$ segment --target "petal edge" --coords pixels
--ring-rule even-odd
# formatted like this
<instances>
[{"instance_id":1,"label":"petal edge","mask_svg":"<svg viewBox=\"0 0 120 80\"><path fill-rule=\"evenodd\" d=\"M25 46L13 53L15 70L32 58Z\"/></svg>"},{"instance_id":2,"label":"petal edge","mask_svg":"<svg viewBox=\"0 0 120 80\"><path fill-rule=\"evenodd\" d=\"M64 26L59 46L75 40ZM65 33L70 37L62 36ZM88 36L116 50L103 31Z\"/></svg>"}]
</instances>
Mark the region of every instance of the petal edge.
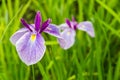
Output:
<instances>
[{"instance_id":1,"label":"petal edge","mask_svg":"<svg viewBox=\"0 0 120 80\"><path fill-rule=\"evenodd\" d=\"M88 33L91 37L95 37L94 29L92 23L90 21L86 21L84 22L80 22L77 26L78 29L81 30L82 30Z\"/></svg>"},{"instance_id":2,"label":"petal edge","mask_svg":"<svg viewBox=\"0 0 120 80\"><path fill-rule=\"evenodd\" d=\"M22 61L23 62L27 65L29 65L27 66L35 64L41 60L44 55L46 48L45 44L43 43L45 43L43 37L39 34L36 35L36 41L35 42L31 42L30 39L31 33L26 33L25 35L24 33L24 37L23 35L16 44L16 48L19 56Z\"/></svg>"},{"instance_id":3,"label":"petal edge","mask_svg":"<svg viewBox=\"0 0 120 80\"><path fill-rule=\"evenodd\" d=\"M23 28L19 30L13 34L10 38L11 43L14 45L15 45L18 40L27 32L30 31L26 28Z\"/></svg>"}]
</instances>

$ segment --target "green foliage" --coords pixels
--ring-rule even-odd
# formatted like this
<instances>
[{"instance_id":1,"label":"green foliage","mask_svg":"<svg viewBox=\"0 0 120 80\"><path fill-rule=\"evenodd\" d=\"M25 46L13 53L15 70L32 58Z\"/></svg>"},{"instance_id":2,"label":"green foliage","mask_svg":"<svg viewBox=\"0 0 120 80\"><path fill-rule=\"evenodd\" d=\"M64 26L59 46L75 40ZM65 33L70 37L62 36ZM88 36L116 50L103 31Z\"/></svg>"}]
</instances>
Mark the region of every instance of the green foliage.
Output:
<instances>
[{"instance_id":1,"label":"green foliage","mask_svg":"<svg viewBox=\"0 0 120 80\"><path fill-rule=\"evenodd\" d=\"M35 79L36 80L120 80L120 9L119 0L65 0L0 0L0 80L31 80ZM78 30L76 36L76 41L73 47L67 50L63 50L59 45L56 40L57 39L53 37L44 33L43 34L44 37L46 41L47 49L45 54L42 60L38 63L32 66L26 66L19 58L15 48L10 42L9 39L12 34L22 26L20 23L20 18L23 18L22 17L28 21L28 23L32 23L34 19L35 14L38 9L41 13L44 21L48 18L51 18L53 23L58 25L65 22L65 18L67 18L71 19L72 16L75 16L76 20L80 22L81 21L89 20L93 23L95 30L95 38L92 38L89 36L84 32Z\"/></svg>"}]
</instances>

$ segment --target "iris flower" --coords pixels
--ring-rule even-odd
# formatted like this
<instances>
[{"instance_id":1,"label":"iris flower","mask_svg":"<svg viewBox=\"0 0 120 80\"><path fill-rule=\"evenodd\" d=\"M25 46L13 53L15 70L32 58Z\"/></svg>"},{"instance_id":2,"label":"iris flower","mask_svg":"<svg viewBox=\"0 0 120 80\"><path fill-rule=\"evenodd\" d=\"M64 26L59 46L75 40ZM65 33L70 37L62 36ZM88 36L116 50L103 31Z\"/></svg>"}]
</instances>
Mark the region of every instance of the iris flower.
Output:
<instances>
[{"instance_id":1,"label":"iris flower","mask_svg":"<svg viewBox=\"0 0 120 80\"><path fill-rule=\"evenodd\" d=\"M95 37L93 26L91 22L90 21L86 21L78 23L75 21L74 16L72 19L72 21L71 21L67 19L66 18L66 23L64 23L59 26L61 31L61 37L63 38L58 38L58 41L60 45L63 49L67 49L71 47L71 45L72 47L75 41L75 37L76 33L74 32L78 29L86 32L92 37Z\"/></svg>"},{"instance_id":2,"label":"iris flower","mask_svg":"<svg viewBox=\"0 0 120 80\"><path fill-rule=\"evenodd\" d=\"M16 46L16 49L21 60L27 65L31 65L36 63L41 60L44 55L46 49L45 42L45 41L41 34L43 32L47 33L56 37L60 37L59 29L55 26L57 25L51 24L50 25L51 19L46 20L43 24L42 21L42 20L40 12L37 12L35 17L34 24L27 24L25 20L23 19L21 19L21 22L25 27L19 30L15 33L14 33L10 39L10 40L12 43L12 44Z\"/></svg>"}]
</instances>

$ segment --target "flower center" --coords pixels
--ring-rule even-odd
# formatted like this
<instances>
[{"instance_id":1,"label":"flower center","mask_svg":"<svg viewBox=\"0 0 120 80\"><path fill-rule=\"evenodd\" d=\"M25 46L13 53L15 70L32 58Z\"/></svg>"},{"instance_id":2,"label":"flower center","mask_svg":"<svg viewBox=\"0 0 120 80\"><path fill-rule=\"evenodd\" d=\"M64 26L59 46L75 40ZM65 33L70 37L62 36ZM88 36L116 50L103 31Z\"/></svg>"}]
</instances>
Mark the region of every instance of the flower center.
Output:
<instances>
[{"instance_id":1,"label":"flower center","mask_svg":"<svg viewBox=\"0 0 120 80\"><path fill-rule=\"evenodd\" d=\"M31 41L34 42L36 38L36 34L32 34L30 38Z\"/></svg>"}]
</instances>

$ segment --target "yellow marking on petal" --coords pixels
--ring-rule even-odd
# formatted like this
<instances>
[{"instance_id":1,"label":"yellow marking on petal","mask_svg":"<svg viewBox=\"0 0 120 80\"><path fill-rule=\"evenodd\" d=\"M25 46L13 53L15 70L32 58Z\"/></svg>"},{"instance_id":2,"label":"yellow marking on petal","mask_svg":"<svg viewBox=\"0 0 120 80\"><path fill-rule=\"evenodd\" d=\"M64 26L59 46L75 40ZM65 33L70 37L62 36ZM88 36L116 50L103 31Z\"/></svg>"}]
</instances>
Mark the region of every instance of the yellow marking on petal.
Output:
<instances>
[{"instance_id":1,"label":"yellow marking on petal","mask_svg":"<svg viewBox=\"0 0 120 80\"><path fill-rule=\"evenodd\" d=\"M36 38L36 34L32 34L30 38L31 41L34 42Z\"/></svg>"},{"instance_id":2,"label":"yellow marking on petal","mask_svg":"<svg viewBox=\"0 0 120 80\"><path fill-rule=\"evenodd\" d=\"M68 37L70 35L70 31L68 31L67 33Z\"/></svg>"}]
</instances>

